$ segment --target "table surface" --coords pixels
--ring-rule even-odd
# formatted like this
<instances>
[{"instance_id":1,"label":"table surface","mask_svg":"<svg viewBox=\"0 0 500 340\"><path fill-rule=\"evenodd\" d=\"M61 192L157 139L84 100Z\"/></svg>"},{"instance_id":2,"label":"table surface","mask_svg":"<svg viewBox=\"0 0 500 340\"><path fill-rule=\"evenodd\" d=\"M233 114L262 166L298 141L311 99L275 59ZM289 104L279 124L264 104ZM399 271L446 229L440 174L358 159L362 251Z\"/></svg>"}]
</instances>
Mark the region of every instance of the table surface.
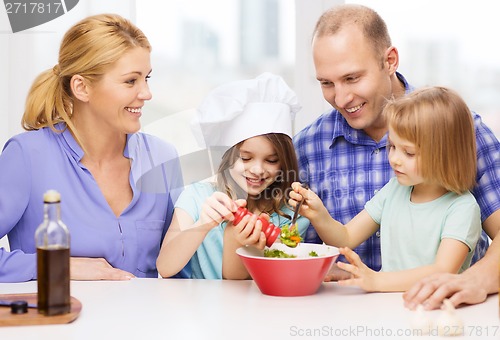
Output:
<instances>
[{"instance_id":1,"label":"table surface","mask_svg":"<svg viewBox=\"0 0 500 340\"><path fill-rule=\"evenodd\" d=\"M151 339L305 339L329 338L348 339L427 338L438 339L437 328L431 328L431 335L419 336L411 326L415 313L404 308L401 293L366 293L357 288L339 286L335 283L324 283L316 294L303 297L278 297L263 295L253 281L160 279L133 279L129 281L71 281L71 295L81 301L83 307L80 315L73 323L56 325L0 327L0 339ZM457 312L464 322L464 338L477 339L500 339L500 327L498 295L492 295L482 304L458 308ZM0 285L0 294L25 293L36 292L36 281ZM436 310L425 314L435 320L443 311Z\"/></svg>"}]
</instances>

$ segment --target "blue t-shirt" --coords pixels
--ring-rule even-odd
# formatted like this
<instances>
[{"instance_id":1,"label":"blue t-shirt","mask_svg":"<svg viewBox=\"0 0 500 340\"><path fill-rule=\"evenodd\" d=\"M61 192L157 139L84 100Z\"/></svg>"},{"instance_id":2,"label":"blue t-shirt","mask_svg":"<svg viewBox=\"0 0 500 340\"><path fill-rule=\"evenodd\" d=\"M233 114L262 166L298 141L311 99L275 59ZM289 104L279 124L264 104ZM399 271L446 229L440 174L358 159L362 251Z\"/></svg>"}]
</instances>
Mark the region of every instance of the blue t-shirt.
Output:
<instances>
[{"instance_id":1,"label":"blue t-shirt","mask_svg":"<svg viewBox=\"0 0 500 340\"><path fill-rule=\"evenodd\" d=\"M192 274L191 278L206 279L222 279L223 234L227 222L223 222L209 231L204 240L191 259L190 263ZM199 219L202 206L206 199L212 195L216 190L214 183L202 182L190 185L186 187L175 204L175 207L182 209L188 213L195 222ZM270 221L275 225L280 227L290 223L290 220L274 212L270 217ZM309 220L301 216L297 220L300 235L304 237L307 228L309 224ZM285 207L281 210L286 214L292 216L293 212L289 209Z\"/></svg>"}]
</instances>

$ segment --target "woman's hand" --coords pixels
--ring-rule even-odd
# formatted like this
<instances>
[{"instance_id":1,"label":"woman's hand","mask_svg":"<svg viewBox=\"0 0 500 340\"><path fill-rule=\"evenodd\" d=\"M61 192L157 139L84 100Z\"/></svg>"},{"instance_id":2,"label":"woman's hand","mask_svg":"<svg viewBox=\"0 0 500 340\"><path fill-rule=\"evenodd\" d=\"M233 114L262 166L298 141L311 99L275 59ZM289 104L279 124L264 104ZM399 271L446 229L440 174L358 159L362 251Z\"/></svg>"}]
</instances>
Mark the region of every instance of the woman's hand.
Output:
<instances>
[{"instance_id":1,"label":"woman's hand","mask_svg":"<svg viewBox=\"0 0 500 340\"><path fill-rule=\"evenodd\" d=\"M219 192L214 192L211 196L206 199L203 205L200 213L200 217L196 223L196 226L206 228L209 230L217 226L224 221L232 221L234 218L233 212L237 211L237 206L230 197L223 193Z\"/></svg>"},{"instance_id":2,"label":"woman's hand","mask_svg":"<svg viewBox=\"0 0 500 340\"><path fill-rule=\"evenodd\" d=\"M358 254L356 254L351 248L343 247L339 249L340 254L344 255L349 262L350 263L337 262L338 267L343 270L351 274L353 276L349 279L339 280L338 283L343 286L358 286L367 291L375 291L375 280L377 272L374 271L364 264L361 260Z\"/></svg>"},{"instance_id":3,"label":"woman's hand","mask_svg":"<svg viewBox=\"0 0 500 340\"><path fill-rule=\"evenodd\" d=\"M135 277L133 274L113 267L103 258L94 258L74 257L70 257L70 280L129 280Z\"/></svg>"}]
</instances>

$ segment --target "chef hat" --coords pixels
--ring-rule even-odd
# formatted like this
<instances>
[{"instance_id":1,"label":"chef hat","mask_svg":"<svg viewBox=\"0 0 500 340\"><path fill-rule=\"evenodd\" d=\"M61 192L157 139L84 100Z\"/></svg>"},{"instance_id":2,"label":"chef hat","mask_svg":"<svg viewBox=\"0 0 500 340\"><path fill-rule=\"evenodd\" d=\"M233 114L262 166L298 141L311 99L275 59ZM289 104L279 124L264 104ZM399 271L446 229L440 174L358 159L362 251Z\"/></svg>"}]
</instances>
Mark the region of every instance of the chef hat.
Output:
<instances>
[{"instance_id":1,"label":"chef hat","mask_svg":"<svg viewBox=\"0 0 500 340\"><path fill-rule=\"evenodd\" d=\"M193 131L200 146L209 148L218 147L231 147L249 138L270 133L282 133L293 137L292 125L295 115L301 108L296 95L289 87L281 77L270 73L264 73L254 79L231 82L218 87L209 93L198 109L192 124Z\"/></svg>"}]
</instances>

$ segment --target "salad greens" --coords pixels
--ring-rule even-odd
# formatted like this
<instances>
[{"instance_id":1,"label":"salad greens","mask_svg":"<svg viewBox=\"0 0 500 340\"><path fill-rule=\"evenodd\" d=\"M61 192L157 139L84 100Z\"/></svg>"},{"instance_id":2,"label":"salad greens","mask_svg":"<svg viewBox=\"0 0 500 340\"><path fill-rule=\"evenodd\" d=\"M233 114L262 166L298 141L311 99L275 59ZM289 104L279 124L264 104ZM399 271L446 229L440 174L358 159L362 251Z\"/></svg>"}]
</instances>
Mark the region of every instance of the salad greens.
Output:
<instances>
[{"instance_id":1,"label":"salad greens","mask_svg":"<svg viewBox=\"0 0 500 340\"><path fill-rule=\"evenodd\" d=\"M264 257L283 258L294 258L297 256L288 254L280 250L276 249L265 249L264 252Z\"/></svg>"},{"instance_id":2,"label":"salad greens","mask_svg":"<svg viewBox=\"0 0 500 340\"><path fill-rule=\"evenodd\" d=\"M264 249L264 257L283 258L295 258L298 256L294 255L288 254L281 250L277 249ZM308 255L310 256L308 257L318 257L318 254L314 251L310 251Z\"/></svg>"},{"instance_id":3,"label":"salad greens","mask_svg":"<svg viewBox=\"0 0 500 340\"><path fill-rule=\"evenodd\" d=\"M302 240L302 238L299 233L297 226L297 224L294 224L290 229L289 225L284 225L281 229L280 238L281 242L289 247L295 248Z\"/></svg>"}]
</instances>

